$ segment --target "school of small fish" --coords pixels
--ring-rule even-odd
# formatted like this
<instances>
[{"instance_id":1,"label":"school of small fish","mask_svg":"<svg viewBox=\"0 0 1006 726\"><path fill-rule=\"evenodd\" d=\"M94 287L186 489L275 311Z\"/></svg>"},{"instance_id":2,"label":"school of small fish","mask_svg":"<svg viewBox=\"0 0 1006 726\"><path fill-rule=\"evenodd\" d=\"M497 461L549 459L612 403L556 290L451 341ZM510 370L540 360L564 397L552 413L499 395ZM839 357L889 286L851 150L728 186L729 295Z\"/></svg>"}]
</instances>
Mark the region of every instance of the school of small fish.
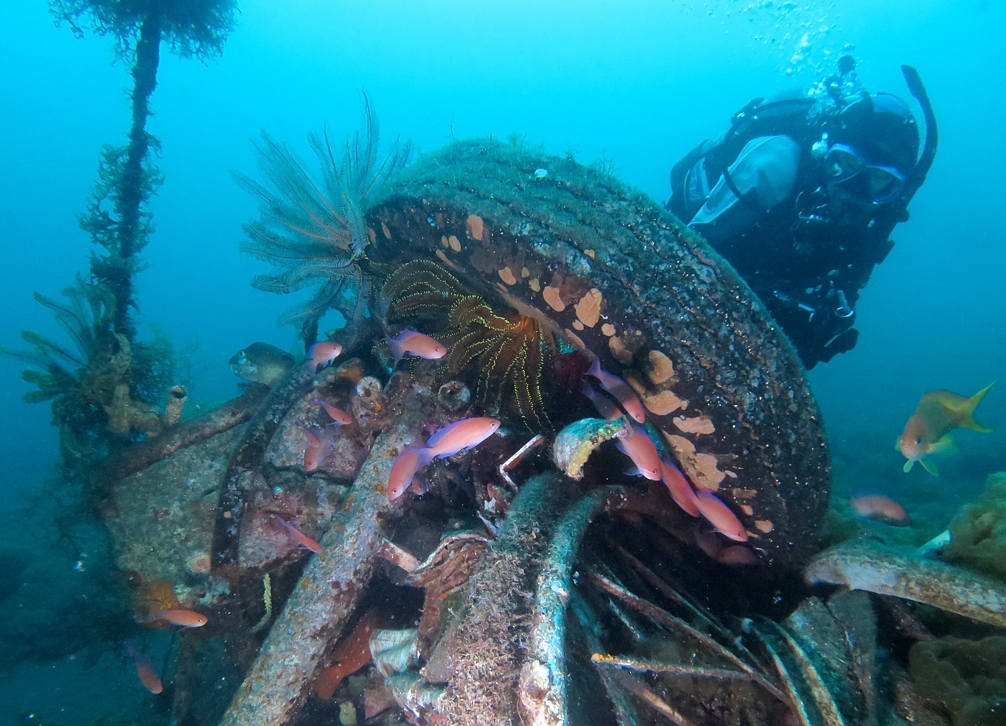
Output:
<instances>
[{"instance_id":1,"label":"school of small fish","mask_svg":"<svg viewBox=\"0 0 1006 726\"><path fill-rule=\"evenodd\" d=\"M703 517L719 533L735 541L746 542L748 536L741 522L725 503L710 492L702 491L696 493L684 475L673 463L662 460L652 437L641 425L646 419L643 405L638 395L622 378L601 368L599 358L595 357L585 376L597 381L600 391L588 380L583 381L581 390L606 420L614 420L624 415L636 421L617 436L616 447L633 462L635 472L650 480L664 482L675 502L692 517ZM474 417L461 420L444 427L430 436L425 446L408 446L401 451L393 464L388 480L387 493L389 500L396 501L411 486L416 493L421 493L415 478L418 471L436 458L444 458L475 447L495 432L501 426L498 418ZM408 351L434 360L447 353L440 344L415 331L407 330L394 339L386 338L397 361ZM734 560L747 560L746 556L733 553Z\"/></svg>"}]
</instances>

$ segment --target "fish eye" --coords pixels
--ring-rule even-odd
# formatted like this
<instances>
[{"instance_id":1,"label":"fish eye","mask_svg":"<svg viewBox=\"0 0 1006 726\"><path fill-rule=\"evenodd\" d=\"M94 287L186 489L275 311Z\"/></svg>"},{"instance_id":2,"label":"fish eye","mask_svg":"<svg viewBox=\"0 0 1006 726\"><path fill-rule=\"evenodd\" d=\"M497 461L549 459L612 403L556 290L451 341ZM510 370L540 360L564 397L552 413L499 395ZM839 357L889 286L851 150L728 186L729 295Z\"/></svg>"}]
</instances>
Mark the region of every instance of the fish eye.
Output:
<instances>
[{"instance_id":1,"label":"fish eye","mask_svg":"<svg viewBox=\"0 0 1006 726\"><path fill-rule=\"evenodd\" d=\"M915 444L919 446L922 442L921 436L917 436L915 440Z\"/></svg>"}]
</instances>

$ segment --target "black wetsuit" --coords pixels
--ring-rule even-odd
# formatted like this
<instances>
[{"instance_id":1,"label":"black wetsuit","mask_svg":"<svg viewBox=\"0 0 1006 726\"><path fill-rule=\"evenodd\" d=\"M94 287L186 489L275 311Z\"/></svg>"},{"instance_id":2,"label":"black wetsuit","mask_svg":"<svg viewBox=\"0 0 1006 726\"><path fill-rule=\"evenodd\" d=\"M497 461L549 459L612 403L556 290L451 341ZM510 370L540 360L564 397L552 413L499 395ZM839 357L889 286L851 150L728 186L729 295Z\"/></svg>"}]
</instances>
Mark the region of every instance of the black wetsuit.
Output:
<instances>
[{"instance_id":1,"label":"black wetsuit","mask_svg":"<svg viewBox=\"0 0 1006 726\"><path fill-rule=\"evenodd\" d=\"M886 205L855 205L848 201L845 213L829 194L822 163L814 159L810 149L827 125L815 117L813 107L792 100L792 111L781 120L785 126L767 132L784 133L800 146L799 166L792 194L769 210L758 209L756 220L734 235L719 235L715 229L697 228L732 265L759 297L793 343L804 365L809 368L855 346L859 332L854 329L856 303L876 264L882 262L894 245L889 236L896 224L907 219L908 196ZM710 187L736 157L741 147L752 135L728 132L723 138L699 145L675 166L671 173L672 195L666 207L687 223L693 218L701 201L687 199L685 175L702 158ZM741 204L751 203L741 195Z\"/></svg>"}]
</instances>

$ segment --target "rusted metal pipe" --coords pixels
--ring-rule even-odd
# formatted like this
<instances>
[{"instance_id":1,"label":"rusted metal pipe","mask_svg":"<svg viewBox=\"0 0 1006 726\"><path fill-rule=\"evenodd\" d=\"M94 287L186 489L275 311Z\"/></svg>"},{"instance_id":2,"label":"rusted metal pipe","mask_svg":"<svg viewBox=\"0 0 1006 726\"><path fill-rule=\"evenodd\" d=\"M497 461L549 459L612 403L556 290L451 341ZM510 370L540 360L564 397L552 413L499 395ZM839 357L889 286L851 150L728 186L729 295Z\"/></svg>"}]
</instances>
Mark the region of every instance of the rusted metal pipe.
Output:
<instances>
[{"instance_id":1,"label":"rusted metal pipe","mask_svg":"<svg viewBox=\"0 0 1006 726\"><path fill-rule=\"evenodd\" d=\"M345 509L336 515L330 528L320 540L325 552L313 557L270 632L255 662L221 722L221 726L286 726L294 721L307 695L329 645L338 635L350 618L369 582L380 553L385 533L380 522L397 511L388 500L386 487L393 462L400 450L414 440L425 411L424 398L416 392L407 392L393 426L378 437L353 487Z\"/></svg>"},{"instance_id":2,"label":"rusted metal pipe","mask_svg":"<svg viewBox=\"0 0 1006 726\"><path fill-rule=\"evenodd\" d=\"M253 386L240 396L197 418L171 428L162 434L124 448L103 463L95 476L97 481L117 481L142 470L180 450L196 444L250 420L270 389L264 386Z\"/></svg>"}]
</instances>

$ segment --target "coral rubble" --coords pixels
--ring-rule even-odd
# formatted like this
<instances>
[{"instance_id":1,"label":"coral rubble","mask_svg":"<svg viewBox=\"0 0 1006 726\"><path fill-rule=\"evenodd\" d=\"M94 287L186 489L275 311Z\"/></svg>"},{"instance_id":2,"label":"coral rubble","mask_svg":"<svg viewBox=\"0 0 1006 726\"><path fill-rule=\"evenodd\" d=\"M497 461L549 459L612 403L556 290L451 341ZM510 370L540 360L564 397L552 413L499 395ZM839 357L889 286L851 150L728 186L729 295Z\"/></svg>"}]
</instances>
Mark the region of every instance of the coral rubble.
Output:
<instances>
[{"instance_id":1,"label":"coral rubble","mask_svg":"<svg viewBox=\"0 0 1006 726\"><path fill-rule=\"evenodd\" d=\"M943 638L914 644L910 654L910 672L929 701L934 702L951 713L954 726L991 726L1002 723L1006 709L1006 637L991 636L975 641L947 636Z\"/></svg>"},{"instance_id":2,"label":"coral rubble","mask_svg":"<svg viewBox=\"0 0 1006 726\"><path fill-rule=\"evenodd\" d=\"M1006 579L1006 471L990 475L987 481L985 490L975 502L964 505L953 518L948 527L952 539L942 550L942 556L948 561Z\"/></svg>"}]
</instances>

